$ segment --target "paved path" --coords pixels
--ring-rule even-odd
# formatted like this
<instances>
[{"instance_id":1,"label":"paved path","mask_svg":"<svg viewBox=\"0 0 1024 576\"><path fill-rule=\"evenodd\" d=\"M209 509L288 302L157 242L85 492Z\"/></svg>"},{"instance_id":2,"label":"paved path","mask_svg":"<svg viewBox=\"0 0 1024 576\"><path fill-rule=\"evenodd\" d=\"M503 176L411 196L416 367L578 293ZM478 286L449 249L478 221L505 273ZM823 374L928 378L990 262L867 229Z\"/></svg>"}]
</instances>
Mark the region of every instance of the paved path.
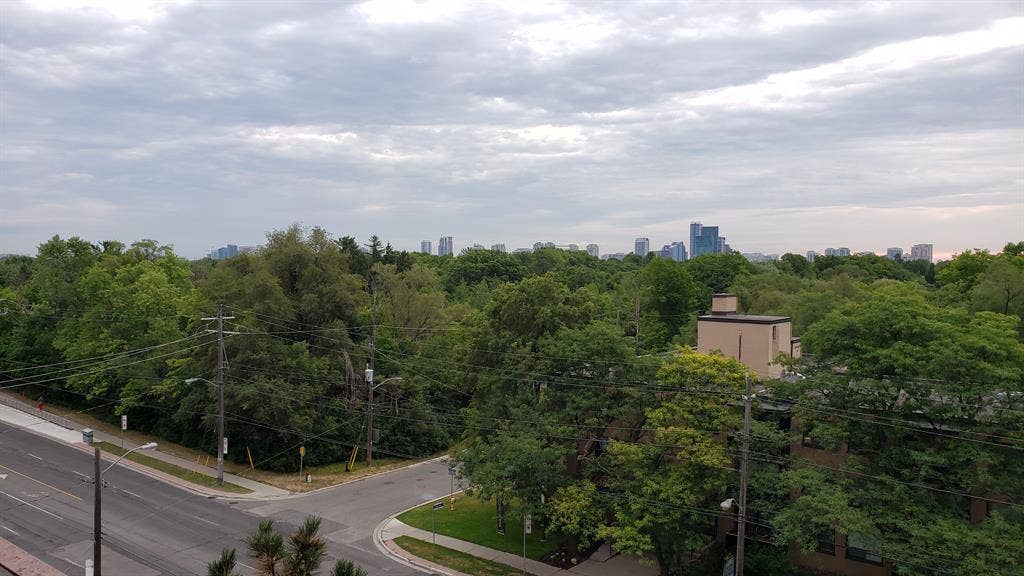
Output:
<instances>
[{"instance_id":1,"label":"paved path","mask_svg":"<svg viewBox=\"0 0 1024 576\"><path fill-rule=\"evenodd\" d=\"M435 541L438 545L464 552L471 555L501 563L537 576L657 576L659 572L657 568L643 565L634 557L610 554L606 546L590 559L571 569L561 569L544 563L506 552L489 548L447 536L438 534ZM389 552L415 564L423 566L431 570L457 576L466 576L454 570L414 556L391 542L399 536L410 536L426 542L431 542L434 535L430 532L410 526L394 518L389 518L381 528L380 537Z\"/></svg>"}]
</instances>

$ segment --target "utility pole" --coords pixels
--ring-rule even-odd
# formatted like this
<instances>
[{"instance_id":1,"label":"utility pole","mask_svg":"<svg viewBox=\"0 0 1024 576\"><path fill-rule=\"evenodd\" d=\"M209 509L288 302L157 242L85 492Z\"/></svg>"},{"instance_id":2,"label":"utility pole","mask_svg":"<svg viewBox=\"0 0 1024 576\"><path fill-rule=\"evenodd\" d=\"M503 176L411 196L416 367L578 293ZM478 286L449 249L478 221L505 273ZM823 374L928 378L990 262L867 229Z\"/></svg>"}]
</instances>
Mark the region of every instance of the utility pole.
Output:
<instances>
[{"instance_id":1,"label":"utility pole","mask_svg":"<svg viewBox=\"0 0 1024 576\"><path fill-rule=\"evenodd\" d=\"M376 295L372 268L370 274L371 310L371 321L372 327L369 351L368 366L366 372L367 396L368 432L367 439L367 467L372 466L373 452L373 438L374 434L373 421L373 374L375 359L375 351L377 331L376 318Z\"/></svg>"},{"instance_id":2,"label":"utility pole","mask_svg":"<svg viewBox=\"0 0 1024 576\"><path fill-rule=\"evenodd\" d=\"M202 318L202 320L217 320L217 326L218 345L217 368L218 410L218 433L217 454L218 484L223 486L224 476L224 457L225 449L224 426L224 371L225 353L223 320L235 318L231 316L224 316L224 307L222 303L218 307L217 317Z\"/></svg>"},{"instance_id":3,"label":"utility pole","mask_svg":"<svg viewBox=\"0 0 1024 576\"><path fill-rule=\"evenodd\" d=\"M737 538L735 569L735 576L743 576L744 564L745 530L747 511L748 458L751 423L752 402L753 398L752 387L749 375L745 375L745 384L746 392L744 396L744 416L741 454Z\"/></svg>"},{"instance_id":4,"label":"utility pole","mask_svg":"<svg viewBox=\"0 0 1024 576\"><path fill-rule=\"evenodd\" d=\"M101 473L101 456L98 444L94 449L95 460L94 463L94 549L93 576L101 576Z\"/></svg>"}]
</instances>

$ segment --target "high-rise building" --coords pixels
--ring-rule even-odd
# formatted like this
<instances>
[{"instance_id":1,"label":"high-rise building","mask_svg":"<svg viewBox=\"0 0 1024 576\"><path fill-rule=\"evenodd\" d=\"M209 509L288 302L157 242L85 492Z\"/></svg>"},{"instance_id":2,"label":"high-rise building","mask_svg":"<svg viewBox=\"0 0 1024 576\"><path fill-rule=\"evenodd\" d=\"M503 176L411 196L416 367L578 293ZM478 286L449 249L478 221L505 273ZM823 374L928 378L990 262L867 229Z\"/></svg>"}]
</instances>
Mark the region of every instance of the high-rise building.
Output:
<instances>
[{"instance_id":1,"label":"high-rise building","mask_svg":"<svg viewBox=\"0 0 1024 576\"><path fill-rule=\"evenodd\" d=\"M591 243L586 246L586 252L591 256L596 258L600 258L599 248L600 247L596 244Z\"/></svg>"},{"instance_id":2,"label":"high-rise building","mask_svg":"<svg viewBox=\"0 0 1024 576\"><path fill-rule=\"evenodd\" d=\"M648 238L642 237L638 237L635 241L635 245L634 254L639 256L644 257L650 252L650 242Z\"/></svg>"},{"instance_id":3,"label":"high-rise building","mask_svg":"<svg viewBox=\"0 0 1024 576\"><path fill-rule=\"evenodd\" d=\"M545 242L543 245L544 248L556 248L556 245L552 242Z\"/></svg>"},{"instance_id":4,"label":"high-rise building","mask_svg":"<svg viewBox=\"0 0 1024 576\"><path fill-rule=\"evenodd\" d=\"M541 242L537 242L533 244L533 250L536 251L541 249L544 248L544 244Z\"/></svg>"},{"instance_id":5,"label":"high-rise building","mask_svg":"<svg viewBox=\"0 0 1024 576\"><path fill-rule=\"evenodd\" d=\"M886 250L886 257L893 260L899 260L903 258L903 249L900 247L891 247Z\"/></svg>"},{"instance_id":6,"label":"high-rise building","mask_svg":"<svg viewBox=\"0 0 1024 576\"><path fill-rule=\"evenodd\" d=\"M579 246L576 244L571 243L566 246L567 250L572 251L579 251Z\"/></svg>"},{"instance_id":7,"label":"high-rise building","mask_svg":"<svg viewBox=\"0 0 1024 576\"><path fill-rule=\"evenodd\" d=\"M504 243L494 243L496 244L492 244L491 249L493 251L505 253L507 251L506 247Z\"/></svg>"},{"instance_id":8,"label":"high-rise building","mask_svg":"<svg viewBox=\"0 0 1024 576\"><path fill-rule=\"evenodd\" d=\"M851 250L847 247L841 247L837 249L836 255L842 257L847 257L851 255Z\"/></svg>"},{"instance_id":9,"label":"high-rise building","mask_svg":"<svg viewBox=\"0 0 1024 576\"><path fill-rule=\"evenodd\" d=\"M932 263L933 255L933 244L918 244L911 247L911 251L910 260L925 260Z\"/></svg>"},{"instance_id":10,"label":"high-rise building","mask_svg":"<svg viewBox=\"0 0 1024 576\"><path fill-rule=\"evenodd\" d=\"M838 251L834 248L830 247L827 247L824 252L824 256L836 256L838 255Z\"/></svg>"},{"instance_id":11,"label":"high-rise building","mask_svg":"<svg viewBox=\"0 0 1024 576\"><path fill-rule=\"evenodd\" d=\"M668 253L668 258L674 261L681 262L687 260L687 251L683 241L678 241L666 246Z\"/></svg>"},{"instance_id":12,"label":"high-rise building","mask_svg":"<svg viewBox=\"0 0 1024 576\"><path fill-rule=\"evenodd\" d=\"M691 222L690 227L690 234L689 245L692 256L696 256L699 254L696 250L696 238L701 235L702 231L702 222Z\"/></svg>"},{"instance_id":13,"label":"high-rise building","mask_svg":"<svg viewBox=\"0 0 1024 576\"><path fill-rule=\"evenodd\" d=\"M813 263L818 254L815 250L811 250L806 252L806 259L809 263Z\"/></svg>"},{"instance_id":14,"label":"high-rise building","mask_svg":"<svg viewBox=\"0 0 1024 576\"><path fill-rule=\"evenodd\" d=\"M432 254L432 242L428 240L422 240L421 242L420 253L429 255Z\"/></svg>"},{"instance_id":15,"label":"high-rise building","mask_svg":"<svg viewBox=\"0 0 1024 576\"><path fill-rule=\"evenodd\" d=\"M719 228L716 226L705 226L701 225L699 234L696 235L691 243L690 250L690 256L693 258L705 254L710 254L723 252L725 248L724 238L719 238ZM691 224L691 233L694 229L693 224Z\"/></svg>"},{"instance_id":16,"label":"high-rise building","mask_svg":"<svg viewBox=\"0 0 1024 576\"><path fill-rule=\"evenodd\" d=\"M438 247L438 256L451 256L454 254L453 241L451 236L444 236L440 237Z\"/></svg>"}]
</instances>

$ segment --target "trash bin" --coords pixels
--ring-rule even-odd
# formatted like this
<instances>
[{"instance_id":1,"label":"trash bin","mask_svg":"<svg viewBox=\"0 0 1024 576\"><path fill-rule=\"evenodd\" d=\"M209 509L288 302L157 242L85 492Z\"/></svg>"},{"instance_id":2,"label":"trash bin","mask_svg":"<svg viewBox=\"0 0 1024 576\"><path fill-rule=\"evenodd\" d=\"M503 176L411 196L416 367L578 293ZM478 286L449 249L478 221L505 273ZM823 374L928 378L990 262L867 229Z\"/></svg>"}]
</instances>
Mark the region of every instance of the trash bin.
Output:
<instances>
[{"instance_id":1,"label":"trash bin","mask_svg":"<svg viewBox=\"0 0 1024 576\"><path fill-rule=\"evenodd\" d=\"M82 438L84 443L88 444L92 444L94 441L94 436L92 428L84 428L82 431Z\"/></svg>"}]
</instances>

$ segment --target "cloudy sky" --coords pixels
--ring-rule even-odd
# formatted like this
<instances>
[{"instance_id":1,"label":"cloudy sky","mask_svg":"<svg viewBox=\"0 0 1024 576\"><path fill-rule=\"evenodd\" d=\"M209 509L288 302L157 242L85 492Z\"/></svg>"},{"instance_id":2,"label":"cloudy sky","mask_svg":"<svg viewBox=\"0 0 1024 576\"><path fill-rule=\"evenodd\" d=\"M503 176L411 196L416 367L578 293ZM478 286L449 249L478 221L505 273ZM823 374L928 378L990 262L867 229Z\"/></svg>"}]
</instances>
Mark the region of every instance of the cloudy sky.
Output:
<instances>
[{"instance_id":1,"label":"cloudy sky","mask_svg":"<svg viewBox=\"0 0 1024 576\"><path fill-rule=\"evenodd\" d=\"M156 238L192 258L224 243L258 244L269 230L297 222L364 239L374 232L401 248L417 249L421 240L452 234L457 250L472 244L599 243L603 252L630 251L634 236L649 236L654 247L687 237L691 219L718 225L734 249L767 253L849 246L855 251L933 242L937 255L1024 239L1024 2L675 3L429 2L371 0L363 3L1 1L0 7L0 252L29 252L53 234L79 235L90 240Z\"/></svg>"}]
</instances>

